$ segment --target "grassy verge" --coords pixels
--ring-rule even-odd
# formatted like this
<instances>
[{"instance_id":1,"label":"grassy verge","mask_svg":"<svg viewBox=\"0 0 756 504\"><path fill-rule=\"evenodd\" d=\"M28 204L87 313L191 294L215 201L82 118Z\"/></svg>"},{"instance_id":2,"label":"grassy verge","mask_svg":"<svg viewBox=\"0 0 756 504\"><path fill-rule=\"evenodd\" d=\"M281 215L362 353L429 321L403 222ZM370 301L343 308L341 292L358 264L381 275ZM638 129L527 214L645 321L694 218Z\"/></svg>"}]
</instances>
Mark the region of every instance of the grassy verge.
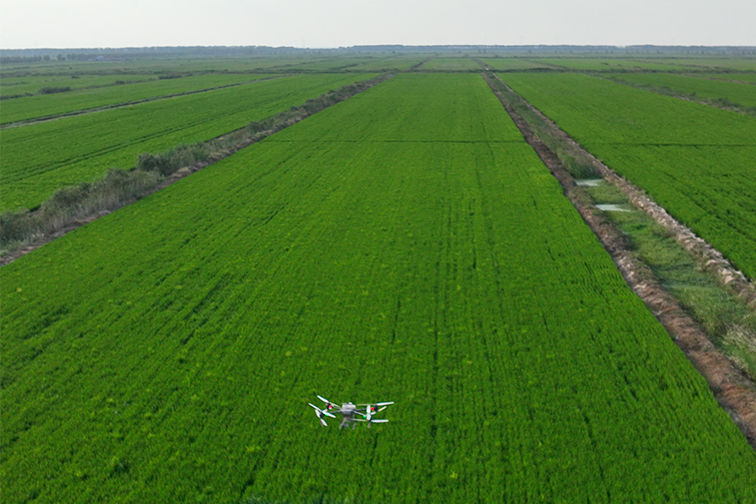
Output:
<instances>
[{"instance_id":1,"label":"grassy verge","mask_svg":"<svg viewBox=\"0 0 756 504\"><path fill-rule=\"evenodd\" d=\"M391 77L391 74L384 74L374 78L344 86L263 120L249 123L246 127L209 141L179 146L158 154L144 153L140 155L136 166L129 170L110 169L101 180L94 182L83 182L77 185L59 189L37 209L12 212L8 211L0 215L0 258L5 258L17 250L36 242L44 241L52 235L68 228L77 226L97 216L120 208L148 194L167 182L169 177L180 178L176 173L185 168L184 175L200 169L326 108L365 90Z\"/></svg>"},{"instance_id":2,"label":"grassy verge","mask_svg":"<svg viewBox=\"0 0 756 504\"><path fill-rule=\"evenodd\" d=\"M730 357L733 362L752 379L756 379L756 313L719 283L716 279L702 270L688 252L681 247L667 229L657 223L644 212L634 210L625 212L611 211L605 213L607 218L627 236L634 252L652 271L659 281L704 328L715 344ZM617 187L606 183L585 189L596 204L608 203L631 207L627 199Z\"/></svg>"},{"instance_id":3,"label":"grassy verge","mask_svg":"<svg viewBox=\"0 0 756 504\"><path fill-rule=\"evenodd\" d=\"M526 101L502 82L492 73L487 73L488 79L504 97L508 102L525 120L529 125L534 133L553 153L557 155L572 176L576 179L598 178L600 176L592 164L592 160L580 149L571 144L564 135L559 135L554 125L532 109Z\"/></svg>"}]
</instances>

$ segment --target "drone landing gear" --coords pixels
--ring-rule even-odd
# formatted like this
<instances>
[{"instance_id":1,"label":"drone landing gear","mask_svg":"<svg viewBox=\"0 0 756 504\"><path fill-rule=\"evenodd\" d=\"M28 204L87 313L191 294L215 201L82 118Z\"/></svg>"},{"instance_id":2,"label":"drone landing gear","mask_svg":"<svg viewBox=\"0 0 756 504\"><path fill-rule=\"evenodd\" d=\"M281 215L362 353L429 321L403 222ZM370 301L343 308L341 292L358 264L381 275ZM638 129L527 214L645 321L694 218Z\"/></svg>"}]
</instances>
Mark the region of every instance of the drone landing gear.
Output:
<instances>
[{"instance_id":1,"label":"drone landing gear","mask_svg":"<svg viewBox=\"0 0 756 504\"><path fill-rule=\"evenodd\" d=\"M349 427L351 425L352 430L354 430L356 426L356 423L353 421L343 420L345 421L342 421L339 427L340 430L345 427Z\"/></svg>"}]
</instances>

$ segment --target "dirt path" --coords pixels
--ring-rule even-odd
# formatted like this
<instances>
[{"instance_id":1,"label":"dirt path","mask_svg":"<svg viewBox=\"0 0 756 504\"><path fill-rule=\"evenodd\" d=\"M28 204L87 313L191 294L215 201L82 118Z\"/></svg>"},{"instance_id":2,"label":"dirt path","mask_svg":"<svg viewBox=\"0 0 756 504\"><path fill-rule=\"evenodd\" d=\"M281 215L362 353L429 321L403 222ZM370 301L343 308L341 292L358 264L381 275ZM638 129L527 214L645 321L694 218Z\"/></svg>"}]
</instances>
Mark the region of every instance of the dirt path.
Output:
<instances>
[{"instance_id":1,"label":"dirt path","mask_svg":"<svg viewBox=\"0 0 756 504\"><path fill-rule=\"evenodd\" d=\"M706 380L720 406L727 412L746 437L751 446L756 450L756 386L723 355L712 343L701 326L689 316L673 296L663 289L649 268L637 259L629 249L629 244L623 234L590 203L581 198L574 181L559 159L532 131L529 125L508 102L488 78L484 76L495 93L526 139L562 186L564 192L609 253L628 284L644 302L669 333L672 339ZM679 240L690 251L703 254L708 267L719 273L724 283L741 289L742 295L756 308L756 292L751 284L722 258L721 254L669 216L666 211L648 199L636 188L591 156L600 167L596 166L607 180L632 194L631 201L666 226L670 226L680 235ZM569 136L559 130L564 139L579 147ZM554 128L559 128L547 119Z\"/></svg>"}]
</instances>

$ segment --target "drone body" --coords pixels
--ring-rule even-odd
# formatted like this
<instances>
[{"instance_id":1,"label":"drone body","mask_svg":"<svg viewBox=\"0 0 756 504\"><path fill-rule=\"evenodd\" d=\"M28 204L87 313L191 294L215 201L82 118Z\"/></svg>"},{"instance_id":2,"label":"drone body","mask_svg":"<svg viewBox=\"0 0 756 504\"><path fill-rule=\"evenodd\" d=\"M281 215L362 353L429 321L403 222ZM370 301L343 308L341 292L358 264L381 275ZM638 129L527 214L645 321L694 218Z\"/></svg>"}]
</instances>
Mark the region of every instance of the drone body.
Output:
<instances>
[{"instance_id":1,"label":"drone body","mask_svg":"<svg viewBox=\"0 0 756 504\"><path fill-rule=\"evenodd\" d=\"M340 406L319 395L318 398L325 403L324 410L311 403L307 403L315 410L316 415L320 421L321 425L328 426L324 417L336 418L335 414L342 414L342 421L339 428L352 425L353 430L356 424L353 422L367 422L369 428L371 423L387 423L389 419L377 419L373 418L373 414L384 410L390 405L394 404L394 402L384 402L368 404L362 404L356 405L351 402L344 403Z\"/></svg>"}]
</instances>

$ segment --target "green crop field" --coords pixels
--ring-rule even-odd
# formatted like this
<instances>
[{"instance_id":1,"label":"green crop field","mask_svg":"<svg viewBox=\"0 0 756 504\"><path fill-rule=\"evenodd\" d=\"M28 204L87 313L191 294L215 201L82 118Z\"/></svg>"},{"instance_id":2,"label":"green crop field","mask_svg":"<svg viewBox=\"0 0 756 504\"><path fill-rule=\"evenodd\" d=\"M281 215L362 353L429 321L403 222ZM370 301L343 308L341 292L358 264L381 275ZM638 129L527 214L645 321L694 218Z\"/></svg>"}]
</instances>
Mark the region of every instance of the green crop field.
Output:
<instances>
[{"instance_id":1,"label":"green crop field","mask_svg":"<svg viewBox=\"0 0 756 504\"><path fill-rule=\"evenodd\" d=\"M696 74L700 77L706 77L726 81L742 82L745 83L756 84L756 72L752 73L724 72L722 73L718 73Z\"/></svg>"},{"instance_id":2,"label":"green crop field","mask_svg":"<svg viewBox=\"0 0 756 504\"><path fill-rule=\"evenodd\" d=\"M577 74L543 75L518 73L501 75L507 83L596 156L605 160L609 166L645 190L673 215L726 255L750 278L756 278L756 179L753 175L753 162L756 149L756 118L641 90L597 78Z\"/></svg>"},{"instance_id":3,"label":"green crop field","mask_svg":"<svg viewBox=\"0 0 756 504\"><path fill-rule=\"evenodd\" d=\"M650 73L623 73L621 74L611 74L612 78L640 85L648 85L658 87L666 87L672 90L697 97L718 100L724 99L741 106L756 108L756 85L729 82L694 76L686 76L674 74Z\"/></svg>"},{"instance_id":4,"label":"green crop field","mask_svg":"<svg viewBox=\"0 0 756 504\"><path fill-rule=\"evenodd\" d=\"M69 88L73 91L89 88L115 85L116 80L126 83L144 82L148 80L156 80L157 76L151 77L143 75L131 75L127 76L115 75L83 75L72 74L68 75L38 76L12 77L0 76L0 96L4 97L29 94L34 95L38 94L40 90L47 87L56 88ZM2 106L3 120L5 115L7 106L12 101L3 101Z\"/></svg>"},{"instance_id":5,"label":"green crop field","mask_svg":"<svg viewBox=\"0 0 756 504\"><path fill-rule=\"evenodd\" d=\"M540 63L551 66L574 70L605 70L603 71L618 70L634 71L643 70L678 70L681 68L671 63L661 62L657 62L641 61L629 58L613 58L609 59L590 57L583 58L532 58L531 61Z\"/></svg>"},{"instance_id":6,"label":"green crop field","mask_svg":"<svg viewBox=\"0 0 756 504\"><path fill-rule=\"evenodd\" d=\"M548 66L536 61L521 58L501 57L488 57L480 59L486 64L495 70L505 71L510 70L526 70L544 68L549 68Z\"/></svg>"},{"instance_id":7,"label":"green crop field","mask_svg":"<svg viewBox=\"0 0 756 504\"><path fill-rule=\"evenodd\" d=\"M351 68L352 71L374 71L399 70L408 70L409 68L422 62L425 57L418 55L395 55L388 57L379 57L367 59Z\"/></svg>"},{"instance_id":8,"label":"green crop field","mask_svg":"<svg viewBox=\"0 0 756 504\"><path fill-rule=\"evenodd\" d=\"M311 117L177 183L51 243L1 269L3 374L0 485L4 502L370 502L753 502L756 498L756 454L714 400L706 384L619 275L613 263L478 74L401 75ZM320 427L308 404L319 393L333 400L393 400L389 424L347 431Z\"/></svg>"},{"instance_id":9,"label":"green crop field","mask_svg":"<svg viewBox=\"0 0 756 504\"><path fill-rule=\"evenodd\" d=\"M60 187L98 178L111 167L131 168L140 153L164 151L179 144L208 140L274 114L346 84L372 77L368 74L330 75L293 76L151 102L0 131L0 139L3 143L3 168L2 173L3 197L0 205L3 210L37 206Z\"/></svg>"},{"instance_id":10,"label":"green crop field","mask_svg":"<svg viewBox=\"0 0 756 504\"><path fill-rule=\"evenodd\" d=\"M467 57L437 57L439 58L434 58L424 64L421 68L424 70L461 71L478 70L478 71L482 70L482 66L475 61Z\"/></svg>"},{"instance_id":11,"label":"green crop field","mask_svg":"<svg viewBox=\"0 0 756 504\"><path fill-rule=\"evenodd\" d=\"M703 57L699 58L693 57L683 56L674 58L666 57L644 58L639 58L640 61L645 61L670 64L677 67L694 68L699 70L705 70L728 71L734 70L747 71L756 71L756 57L750 56L726 57Z\"/></svg>"},{"instance_id":12,"label":"green crop field","mask_svg":"<svg viewBox=\"0 0 756 504\"><path fill-rule=\"evenodd\" d=\"M205 58L187 59L183 58L165 59L129 59L121 61L74 61L7 64L2 64L3 78L30 77L59 77L68 78L73 74L82 78L98 76L115 76L130 77L141 76L155 79L159 75L179 73L247 72L258 70L268 71L272 68L282 66L302 63L313 60L313 56L307 57L282 55L273 57ZM120 80L131 80L126 77Z\"/></svg>"},{"instance_id":13,"label":"green crop field","mask_svg":"<svg viewBox=\"0 0 756 504\"><path fill-rule=\"evenodd\" d=\"M46 94L7 100L3 102L0 123L4 124L42 117L48 117L83 110L115 105L170 95L207 90L218 87L246 83L271 76L262 74L242 74L220 75L209 74L197 76L141 82L88 89L73 90L65 93Z\"/></svg>"}]
</instances>

